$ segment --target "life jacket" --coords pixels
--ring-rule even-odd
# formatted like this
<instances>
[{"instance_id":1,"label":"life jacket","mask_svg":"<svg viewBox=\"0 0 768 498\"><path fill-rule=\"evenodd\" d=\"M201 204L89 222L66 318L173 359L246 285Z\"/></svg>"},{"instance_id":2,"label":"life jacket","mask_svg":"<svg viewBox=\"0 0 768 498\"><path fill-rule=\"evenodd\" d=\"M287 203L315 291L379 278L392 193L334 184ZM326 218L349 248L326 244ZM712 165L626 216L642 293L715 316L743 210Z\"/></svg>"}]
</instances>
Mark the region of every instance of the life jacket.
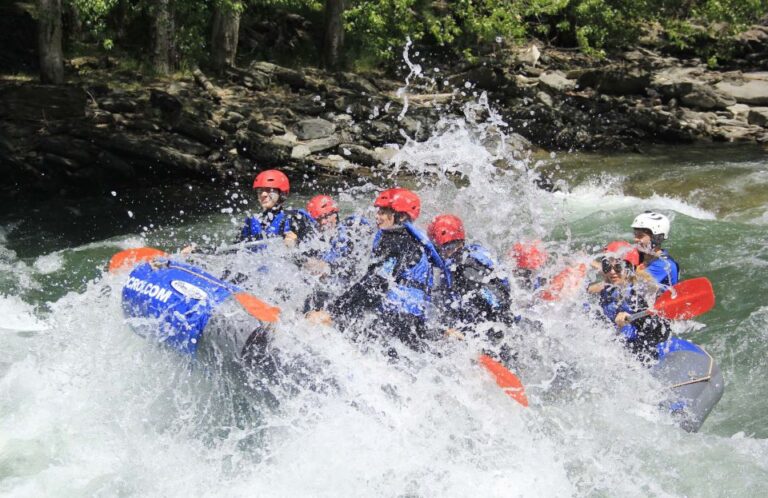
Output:
<instances>
[{"instance_id":1,"label":"life jacket","mask_svg":"<svg viewBox=\"0 0 768 498\"><path fill-rule=\"evenodd\" d=\"M665 287L669 287L679 283L680 265L669 254L667 250L662 250L654 260L648 264L642 263L639 268L644 270L653 277L656 282Z\"/></svg>"},{"instance_id":2,"label":"life jacket","mask_svg":"<svg viewBox=\"0 0 768 498\"><path fill-rule=\"evenodd\" d=\"M383 274L393 276L395 281L388 290L384 300L383 307L384 311L398 313L405 313L420 317L425 316L434 282L433 267L437 268L449 275L446 265L430 240L410 222L405 222L404 226L408 232L423 248L422 256L417 263L405 269L401 269L397 275L391 275L398 261L393 259L384 263L382 270ZM373 247L376 248L381 238L381 230L375 235Z\"/></svg>"},{"instance_id":3,"label":"life jacket","mask_svg":"<svg viewBox=\"0 0 768 498\"><path fill-rule=\"evenodd\" d=\"M600 294L600 302L604 315L609 319L611 323L615 323L615 319L619 312L634 313L634 311L629 305L628 300L632 294L632 287L628 286L623 289L612 286L603 289ZM637 338L638 332L635 326L631 324L627 324L619 330L626 340L631 341Z\"/></svg>"},{"instance_id":4,"label":"life jacket","mask_svg":"<svg viewBox=\"0 0 768 498\"><path fill-rule=\"evenodd\" d=\"M297 216L305 217L309 223L314 224L315 222L308 212L302 209L280 209L268 224L264 225L260 217L256 216L248 217L241 232L241 240L261 240L284 235L292 230L292 219Z\"/></svg>"},{"instance_id":5,"label":"life jacket","mask_svg":"<svg viewBox=\"0 0 768 498\"><path fill-rule=\"evenodd\" d=\"M492 272L496 267L489 250L477 243L466 245L463 251L464 260L463 264L470 268L474 267L484 273ZM487 286L481 286L478 290L479 295L488 305L493 310L499 310L503 304L499 296ZM463 301L461 294L459 296L459 289L452 288L452 284L450 276L450 269L454 262L447 260L445 262L446 272L450 278L444 283L450 287L449 295L452 303L456 303L461 308ZM500 277L499 281L508 292L510 286L508 279ZM466 312L470 310L462 310L462 312Z\"/></svg>"},{"instance_id":6,"label":"life jacket","mask_svg":"<svg viewBox=\"0 0 768 498\"><path fill-rule=\"evenodd\" d=\"M343 258L348 256L351 249L352 240L351 239L350 228L355 224L370 227L370 223L365 218L355 215L350 215L337 225L337 234L331 239L329 249L322 254L321 259L330 264L334 264L338 262Z\"/></svg>"}]
</instances>

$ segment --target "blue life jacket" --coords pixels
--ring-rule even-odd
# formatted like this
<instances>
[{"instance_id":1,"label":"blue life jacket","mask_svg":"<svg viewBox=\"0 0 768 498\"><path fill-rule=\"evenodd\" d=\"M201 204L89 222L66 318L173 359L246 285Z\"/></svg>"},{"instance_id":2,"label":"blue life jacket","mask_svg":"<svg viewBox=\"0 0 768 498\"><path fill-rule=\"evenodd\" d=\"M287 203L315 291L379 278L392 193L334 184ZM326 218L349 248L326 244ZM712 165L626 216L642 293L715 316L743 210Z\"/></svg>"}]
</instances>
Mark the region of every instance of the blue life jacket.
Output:
<instances>
[{"instance_id":1,"label":"blue life jacket","mask_svg":"<svg viewBox=\"0 0 768 498\"><path fill-rule=\"evenodd\" d=\"M479 244L474 243L467 246L467 248L469 257L473 259L490 270L494 269L495 265L491 257L490 251L485 248Z\"/></svg>"},{"instance_id":2,"label":"blue life jacket","mask_svg":"<svg viewBox=\"0 0 768 498\"><path fill-rule=\"evenodd\" d=\"M622 289L616 287L606 288L601 291L601 304L603 312L608 319L615 324L615 319L619 312L634 313L626 299L630 294L631 290L631 286L627 286L622 294ZM629 341L637 339L638 332L635 326L631 324L627 324L618 331Z\"/></svg>"},{"instance_id":3,"label":"blue life jacket","mask_svg":"<svg viewBox=\"0 0 768 498\"><path fill-rule=\"evenodd\" d=\"M404 226L410 235L414 237L424 249L421 257L417 263L408 268L403 269L396 275L391 275L398 261L391 259L386 262L382 269L383 276L393 276L396 282L390 286L383 303L383 309L388 312L405 313L424 318L434 283L433 267L437 267L448 275L446 266L436 249L430 240L410 222L405 222ZM373 247L376 248L381 238L381 230L375 235Z\"/></svg>"},{"instance_id":4,"label":"blue life jacket","mask_svg":"<svg viewBox=\"0 0 768 498\"><path fill-rule=\"evenodd\" d=\"M259 216L252 216L247 218L244 226L241 231L241 239L246 240L262 240L266 238L275 237L284 235L292 230L291 221L292 216L299 215L305 217L313 224L315 223L314 219L305 210L299 209L281 209L266 226Z\"/></svg>"},{"instance_id":5,"label":"blue life jacket","mask_svg":"<svg viewBox=\"0 0 768 498\"><path fill-rule=\"evenodd\" d=\"M679 280L679 265L669 254L667 250L662 250L660 254L650 264L645 267L645 269L654 279L658 283L667 287L677 284Z\"/></svg>"},{"instance_id":6,"label":"blue life jacket","mask_svg":"<svg viewBox=\"0 0 768 498\"><path fill-rule=\"evenodd\" d=\"M348 256L352 248L351 246L352 242L349 230L353 224L357 224L367 226L371 225L365 218L355 215L350 215L337 225L337 234L331 239L329 249L323 254L321 259L329 264L333 264Z\"/></svg>"},{"instance_id":7,"label":"blue life jacket","mask_svg":"<svg viewBox=\"0 0 768 498\"><path fill-rule=\"evenodd\" d=\"M145 319L152 319L142 325L140 320L136 320L132 327L139 335L151 336L180 352L192 355L196 353L202 333L216 308L240 289L235 286L227 284L199 269L181 262L160 259L150 263L146 263L136 266L131 272L122 292L122 302L124 313L128 318Z\"/></svg>"},{"instance_id":8,"label":"blue life jacket","mask_svg":"<svg viewBox=\"0 0 768 498\"><path fill-rule=\"evenodd\" d=\"M495 264L488 249L477 243L466 245L465 250L467 257L480 265L490 271L494 270ZM479 294L488 304L494 310L498 310L502 304L496 294L486 287L479 288ZM445 260L446 272L449 276L448 280L443 283L451 289L452 284L450 276L450 268L455 262L451 260ZM456 293L457 289L450 293L450 299L454 303L462 304L462 297ZM504 278L499 280L508 291L510 285L508 279Z\"/></svg>"}]
</instances>

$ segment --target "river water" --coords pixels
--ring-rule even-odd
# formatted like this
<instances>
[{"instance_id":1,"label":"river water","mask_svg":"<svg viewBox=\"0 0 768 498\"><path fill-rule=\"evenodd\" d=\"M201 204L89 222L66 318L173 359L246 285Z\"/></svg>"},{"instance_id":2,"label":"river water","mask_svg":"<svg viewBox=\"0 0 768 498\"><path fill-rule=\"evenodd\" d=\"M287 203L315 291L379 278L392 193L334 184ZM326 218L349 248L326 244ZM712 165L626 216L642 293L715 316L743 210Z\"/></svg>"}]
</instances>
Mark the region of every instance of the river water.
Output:
<instances>
[{"instance_id":1,"label":"river water","mask_svg":"<svg viewBox=\"0 0 768 498\"><path fill-rule=\"evenodd\" d=\"M361 350L332 329L307 325L299 312L307 283L286 263L251 289L284 309L273 340L287 355L306 359L321 388L296 385L282 393L279 409L268 409L239 393L238 386L133 334L122 318L119 289L125 277L104 274L107 259L122 248L150 245L174 252L191 240L209 245L232 240L246 211L257 204L247 185L171 186L140 192L111 192L78 202L45 201L9 208L0 229L0 494L19 496L768 496L768 278L768 160L764 151L747 147L660 148L633 155L562 154L542 157L505 148L498 117L485 120L475 108L462 120L444 120L427 143L407 143L398 154L392 173L350 183L316 184L304 178L291 201L297 206L318 190L338 196L344 213L372 214L370 205L380 187L394 184L394 174L420 194L424 204L419 226L443 211L462 215L471 238L485 243L501 261L514 241L541 238L550 252L549 273L588 258L609 240L631 237L630 220L646 208L661 211L673 219L669 248L689 277L707 276L716 288L717 308L694 321L675 324L675 332L707 349L722 367L726 393L698 434L685 433L657 408L660 387L612 341L613 330L584 316L581 296L559 303L534 303L522 289L514 288L518 312L543 323L542 331L531 331L519 353L518 371L529 392L531 407L525 410L507 398L471 360L479 344L450 344L442 358L410 358L410 367L392 366L382 355ZM540 172L552 175L559 190L551 193L533 185ZM565 370L566 383L552 381Z\"/></svg>"}]
</instances>

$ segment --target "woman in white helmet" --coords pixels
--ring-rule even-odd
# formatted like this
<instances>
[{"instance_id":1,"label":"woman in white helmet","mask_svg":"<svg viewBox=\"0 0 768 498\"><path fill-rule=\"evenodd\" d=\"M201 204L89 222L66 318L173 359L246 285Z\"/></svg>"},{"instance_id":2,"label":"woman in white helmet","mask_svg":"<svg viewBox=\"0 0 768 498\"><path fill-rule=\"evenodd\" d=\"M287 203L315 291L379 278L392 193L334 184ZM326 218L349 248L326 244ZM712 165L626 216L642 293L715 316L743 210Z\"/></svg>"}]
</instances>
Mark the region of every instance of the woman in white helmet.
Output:
<instances>
[{"instance_id":1,"label":"woman in white helmet","mask_svg":"<svg viewBox=\"0 0 768 498\"><path fill-rule=\"evenodd\" d=\"M670 231L670 220L664 215L656 212L646 211L635 218L632 223L635 242L640 254L640 263L638 269L651 277L660 286L667 287L677 284L679 280L679 264L669 255L668 251L661 247L663 241L667 239Z\"/></svg>"}]
</instances>

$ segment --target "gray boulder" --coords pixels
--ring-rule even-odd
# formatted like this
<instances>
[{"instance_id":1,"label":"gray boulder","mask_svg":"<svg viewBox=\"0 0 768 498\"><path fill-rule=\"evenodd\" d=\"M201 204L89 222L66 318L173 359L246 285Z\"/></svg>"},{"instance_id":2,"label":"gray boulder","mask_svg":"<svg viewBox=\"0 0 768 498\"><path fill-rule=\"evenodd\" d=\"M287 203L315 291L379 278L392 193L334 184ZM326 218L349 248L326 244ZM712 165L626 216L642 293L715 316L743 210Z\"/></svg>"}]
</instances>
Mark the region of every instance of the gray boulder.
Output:
<instances>
[{"instance_id":1,"label":"gray boulder","mask_svg":"<svg viewBox=\"0 0 768 498\"><path fill-rule=\"evenodd\" d=\"M58 86L48 85L26 84L28 85L16 85L0 88L0 118L17 121L46 121L62 119L85 117L87 95L84 90L75 86L63 85Z\"/></svg>"},{"instance_id":2,"label":"gray boulder","mask_svg":"<svg viewBox=\"0 0 768 498\"><path fill-rule=\"evenodd\" d=\"M352 73L341 73L336 77L339 81L340 85L360 93L363 93L367 95L374 95L380 92L375 85L365 78L359 75Z\"/></svg>"},{"instance_id":3,"label":"gray boulder","mask_svg":"<svg viewBox=\"0 0 768 498\"><path fill-rule=\"evenodd\" d=\"M649 72L639 68L626 68L622 66L610 66L603 68L599 68L588 70L581 74L578 79L578 84L580 88L590 87L602 93L612 95L631 95L646 94L646 88L651 84L651 76Z\"/></svg>"},{"instance_id":4,"label":"gray boulder","mask_svg":"<svg viewBox=\"0 0 768 498\"><path fill-rule=\"evenodd\" d=\"M764 106L768 105L768 73L757 73L765 76L761 77L753 74L752 79L745 79L745 81L723 81L717 84L716 88L724 94L732 98L736 101L740 103L756 106Z\"/></svg>"},{"instance_id":5,"label":"gray boulder","mask_svg":"<svg viewBox=\"0 0 768 498\"><path fill-rule=\"evenodd\" d=\"M748 123L766 128L768 128L768 107L754 107L749 110L748 119Z\"/></svg>"},{"instance_id":6,"label":"gray boulder","mask_svg":"<svg viewBox=\"0 0 768 498\"><path fill-rule=\"evenodd\" d=\"M576 86L576 82L567 78L561 71L545 71L539 77L539 86L543 86L547 90L557 93L561 93L573 90Z\"/></svg>"},{"instance_id":7,"label":"gray boulder","mask_svg":"<svg viewBox=\"0 0 768 498\"><path fill-rule=\"evenodd\" d=\"M736 100L729 96L720 93L709 86L700 84L695 84L691 86L691 91L683 95L680 100L682 104L688 107L704 110L724 110L733 105L736 104Z\"/></svg>"},{"instance_id":8,"label":"gray boulder","mask_svg":"<svg viewBox=\"0 0 768 498\"><path fill-rule=\"evenodd\" d=\"M310 140L327 137L333 134L336 130L336 124L321 118L314 118L300 121L296 124L295 131L297 137L301 140Z\"/></svg>"}]
</instances>

